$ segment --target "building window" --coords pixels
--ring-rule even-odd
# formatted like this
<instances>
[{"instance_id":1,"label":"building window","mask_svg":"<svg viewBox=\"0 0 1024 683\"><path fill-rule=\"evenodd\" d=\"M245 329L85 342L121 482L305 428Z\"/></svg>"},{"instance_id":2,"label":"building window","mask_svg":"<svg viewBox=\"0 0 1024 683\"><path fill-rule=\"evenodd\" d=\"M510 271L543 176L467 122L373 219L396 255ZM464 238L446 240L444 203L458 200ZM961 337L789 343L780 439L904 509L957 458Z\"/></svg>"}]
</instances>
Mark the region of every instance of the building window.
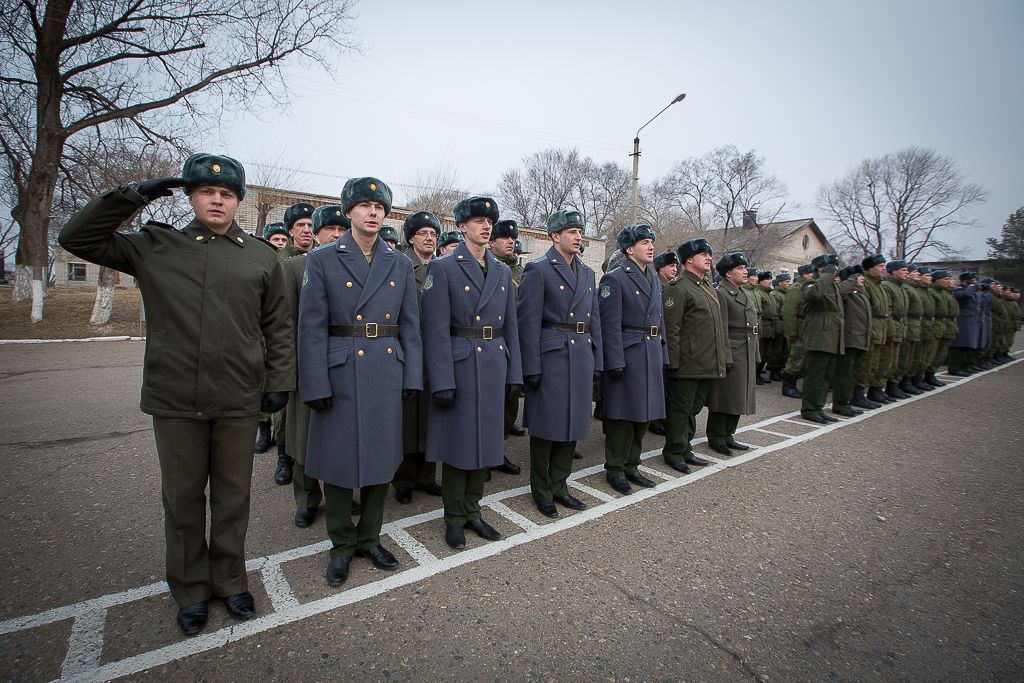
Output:
<instances>
[{"instance_id":1,"label":"building window","mask_svg":"<svg viewBox=\"0 0 1024 683\"><path fill-rule=\"evenodd\" d=\"M68 263L68 281L78 281L82 282L86 281L86 264L82 263Z\"/></svg>"},{"instance_id":2,"label":"building window","mask_svg":"<svg viewBox=\"0 0 1024 683\"><path fill-rule=\"evenodd\" d=\"M809 242L809 238L808 234L803 236L802 245L804 250L808 249Z\"/></svg>"}]
</instances>

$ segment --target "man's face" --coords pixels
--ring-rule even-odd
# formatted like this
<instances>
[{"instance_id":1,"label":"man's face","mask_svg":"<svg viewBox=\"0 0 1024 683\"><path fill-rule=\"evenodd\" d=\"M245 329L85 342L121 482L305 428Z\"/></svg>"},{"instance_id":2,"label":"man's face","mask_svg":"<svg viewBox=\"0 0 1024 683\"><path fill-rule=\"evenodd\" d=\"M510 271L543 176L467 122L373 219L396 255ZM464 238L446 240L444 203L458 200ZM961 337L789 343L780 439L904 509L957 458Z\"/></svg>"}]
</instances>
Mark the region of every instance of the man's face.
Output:
<instances>
[{"instance_id":1,"label":"man's face","mask_svg":"<svg viewBox=\"0 0 1024 683\"><path fill-rule=\"evenodd\" d=\"M725 273L724 278L735 285L739 286L749 281L749 279L747 275L746 266L737 266L729 270Z\"/></svg>"},{"instance_id":2,"label":"man's face","mask_svg":"<svg viewBox=\"0 0 1024 683\"><path fill-rule=\"evenodd\" d=\"M919 274L919 278L921 283L925 285L930 285L933 280L931 273L926 274Z\"/></svg>"},{"instance_id":3,"label":"man's face","mask_svg":"<svg viewBox=\"0 0 1024 683\"><path fill-rule=\"evenodd\" d=\"M667 280L670 280L676 277L678 273L678 263L670 263L658 270L659 274Z\"/></svg>"},{"instance_id":4,"label":"man's face","mask_svg":"<svg viewBox=\"0 0 1024 683\"><path fill-rule=\"evenodd\" d=\"M917 282L921 281L921 276L920 272L915 270L916 271L908 271L908 279L912 281Z\"/></svg>"},{"instance_id":5,"label":"man's face","mask_svg":"<svg viewBox=\"0 0 1024 683\"><path fill-rule=\"evenodd\" d=\"M792 280L783 280L778 282L778 287L785 291L792 285Z\"/></svg>"},{"instance_id":6,"label":"man's face","mask_svg":"<svg viewBox=\"0 0 1024 683\"><path fill-rule=\"evenodd\" d=\"M627 255L635 262L642 267L646 267L653 262L654 254L654 243L652 239L642 239L637 242L631 247L627 248Z\"/></svg>"},{"instance_id":7,"label":"man's face","mask_svg":"<svg viewBox=\"0 0 1024 683\"><path fill-rule=\"evenodd\" d=\"M909 270L906 266L895 270L890 273L893 277L897 279L902 281L907 279L909 275Z\"/></svg>"},{"instance_id":8,"label":"man's face","mask_svg":"<svg viewBox=\"0 0 1024 683\"><path fill-rule=\"evenodd\" d=\"M492 221L489 217L476 216L469 219L458 226L465 238L467 243L474 246L481 246L486 245L489 241L490 233L493 226Z\"/></svg>"},{"instance_id":9,"label":"man's face","mask_svg":"<svg viewBox=\"0 0 1024 683\"><path fill-rule=\"evenodd\" d=\"M1002 294L1002 287L1000 284L996 283L992 283L991 287L993 292L997 294Z\"/></svg>"},{"instance_id":10,"label":"man's face","mask_svg":"<svg viewBox=\"0 0 1024 683\"><path fill-rule=\"evenodd\" d=\"M202 186L193 190L189 195L189 201L195 212L196 216L202 223L215 232L225 232L230 226L237 212L239 201L234 191L220 186Z\"/></svg>"},{"instance_id":11,"label":"man's face","mask_svg":"<svg viewBox=\"0 0 1024 683\"><path fill-rule=\"evenodd\" d=\"M762 280L758 283L760 284L769 289L769 290L774 288L773 283L771 279L764 279L766 280Z\"/></svg>"},{"instance_id":12,"label":"man's face","mask_svg":"<svg viewBox=\"0 0 1024 683\"><path fill-rule=\"evenodd\" d=\"M314 238L312 228L312 222L311 218L303 218L295 221L292 227L289 231L293 244L300 249L307 252L312 248Z\"/></svg>"},{"instance_id":13,"label":"man's face","mask_svg":"<svg viewBox=\"0 0 1024 683\"><path fill-rule=\"evenodd\" d=\"M268 240L275 248L279 249L284 247L287 243L288 237L281 233L275 233Z\"/></svg>"},{"instance_id":14,"label":"man's face","mask_svg":"<svg viewBox=\"0 0 1024 683\"><path fill-rule=\"evenodd\" d=\"M941 286L949 289L953 289L956 285L955 280L952 276L948 276L950 277L942 278L940 281Z\"/></svg>"},{"instance_id":15,"label":"man's face","mask_svg":"<svg viewBox=\"0 0 1024 683\"><path fill-rule=\"evenodd\" d=\"M515 241L514 237L509 236L495 239L490 241L489 246L490 249L495 255L507 258L514 256Z\"/></svg>"},{"instance_id":16,"label":"man's face","mask_svg":"<svg viewBox=\"0 0 1024 683\"><path fill-rule=\"evenodd\" d=\"M552 242L561 253L571 255L578 254L582 243L582 238L583 234L581 228L569 228L552 234Z\"/></svg>"},{"instance_id":17,"label":"man's face","mask_svg":"<svg viewBox=\"0 0 1024 683\"><path fill-rule=\"evenodd\" d=\"M424 261L429 260L432 256L436 247L438 234L433 227L423 227L410 237L409 241L417 257Z\"/></svg>"},{"instance_id":18,"label":"man's face","mask_svg":"<svg viewBox=\"0 0 1024 683\"><path fill-rule=\"evenodd\" d=\"M321 245L329 244L335 242L346 230L345 228L339 225L325 225L315 234Z\"/></svg>"},{"instance_id":19,"label":"man's face","mask_svg":"<svg viewBox=\"0 0 1024 683\"><path fill-rule=\"evenodd\" d=\"M446 245L440 249L440 255L445 255L455 250L458 246L458 242L454 242L456 243L451 243Z\"/></svg>"},{"instance_id":20,"label":"man's face","mask_svg":"<svg viewBox=\"0 0 1024 683\"><path fill-rule=\"evenodd\" d=\"M394 241L390 239L384 239L385 243L389 245L393 248L397 248L397 242Z\"/></svg>"},{"instance_id":21,"label":"man's face","mask_svg":"<svg viewBox=\"0 0 1024 683\"><path fill-rule=\"evenodd\" d=\"M712 256L710 253L705 252L695 255L686 261L686 265L687 269L696 274L703 276L711 268Z\"/></svg>"},{"instance_id":22,"label":"man's face","mask_svg":"<svg viewBox=\"0 0 1024 683\"><path fill-rule=\"evenodd\" d=\"M864 281L864 276L861 274L857 274L856 280L857 282L858 287L860 287L864 285L865 279Z\"/></svg>"},{"instance_id":23,"label":"man's face","mask_svg":"<svg viewBox=\"0 0 1024 683\"><path fill-rule=\"evenodd\" d=\"M878 264L867 271L872 277L881 278L885 270L885 264Z\"/></svg>"},{"instance_id":24,"label":"man's face","mask_svg":"<svg viewBox=\"0 0 1024 683\"><path fill-rule=\"evenodd\" d=\"M755 272L755 274L749 275L747 278L747 283L756 286L758 283L758 276Z\"/></svg>"},{"instance_id":25,"label":"man's face","mask_svg":"<svg viewBox=\"0 0 1024 683\"><path fill-rule=\"evenodd\" d=\"M375 236L379 230L385 215L385 211L383 206L380 202L367 201L354 205L346 214L352 224L354 230L365 237Z\"/></svg>"}]
</instances>

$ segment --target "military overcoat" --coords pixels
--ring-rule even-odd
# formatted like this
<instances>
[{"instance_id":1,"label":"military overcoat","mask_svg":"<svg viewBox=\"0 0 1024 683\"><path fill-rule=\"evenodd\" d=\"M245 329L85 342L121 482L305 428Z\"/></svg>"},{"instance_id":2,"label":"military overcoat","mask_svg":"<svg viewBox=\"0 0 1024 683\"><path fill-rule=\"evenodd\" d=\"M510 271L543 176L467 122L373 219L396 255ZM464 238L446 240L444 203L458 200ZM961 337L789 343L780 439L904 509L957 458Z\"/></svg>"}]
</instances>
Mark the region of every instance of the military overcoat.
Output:
<instances>
[{"instance_id":1,"label":"military overcoat","mask_svg":"<svg viewBox=\"0 0 1024 683\"><path fill-rule=\"evenodd\" d=\"M664 367L668 362L667 346L664 340L662 312L662 288L660 279L655 275L650 284L635 261L625 259L622 266L604 275L598 286L604 373L602 377L601 389L603 414L607 418L641 423L665 418L664 381ZM620 379L611 378L607 371L624 367L624 376ZM623 327L642 329L646 332L626 331Z\"/></svg>"},{"instance_id":2,"label":"military overcoat","mask_svg":"<svg viewBox=\"0 0 1024 683\"><path fill-rule=\"evenodd\" d=\"M838 288L843 299L844 327L844 347L850 349L869 350L871 342L871 322L872 318L870 301L856 285L856 278L850 277ZM841 286L853 282L851 286Z\"/></svg>"},{"instance_id":3,"label":"military overcoat","mask_svg":"<svg viewBox=\"0 0 1024 683\"><path fill-rule=\"evenodd\" d=\"M905 341L913 342L922 341L922 327L924 312L924 307L918 287L918 282L907 278L902 282L901 286L906 296L907 301L906 322L906 337Z\"/></svg>"},{"instance_id":4,"label":"military overcoat","mask_svg":"<svg viewBox=\"0 0 1024 683\"><path fill-rule=\"evenodd\" d=\"M785 336L785 330L783 316L783 310L787 292L777 286L770 291L770 297L775 305L776 317L773 325L773 329L776 336Z\"/></svg>"},{"instance_id":5,"label":"military overcoat","mask_svg":"<svg viewBox=\"0 0 1024 683\"><path fill-rule=\"evenodd\" d=\"M921 282L915 283L922 305L921 341L930 341L936 338L936 329L942 323L936 324L936 303L934 297L929 294L929 286Z\"/></svg>"},{"instance_id":6,"label":"military overcoat","mask_svg":"<svg viewBox=\"0 0 1024 683\"><path fill-rule=\"evenodd\" d=\"M422 291L424 352L432 392L455 389L454 407L442 409L430 403L426 461L443 462L463 470L473 470L501 465L504 460L504 397L506 384L522 384L522 374L514 292L510 269L485 249L486 276L466 244L462 241L452 253L429 261ZM452 327L491 328L490 338L471 338L452 336ZM494 334L495 328L503 328L503 334Z\"/></svg>"},{"instance_id":7,"label":"military overcoat","mask_svg":"<svg viewBox=\"0 0 1024 683\"><path fill-rule=\"evenodd\" d=\"M403 402L403 416L402 420L403 442L403 452L408 453L425 453L430 397L430 391L428 377L424 362L423 375L423 390L416 400ZM423 261L410 249L406 254L413 265L419 309L422 318L421 292L425 280L427 263Z\"/></svg>"},{"instance_id":8,"label":"military overcoat","mask_svg":"<svg viewBox=\"0 0 1024 683\"><path fill-rule=\"evenodd\" d=\"M945 329L945 336L941 338L951 339L955 339L958 335L959 303L953 294L951 290L937 285L940 296L946 304L944 321Z\"/></svg>"},{"instance_id":9,"label":"military overcoat","mask_svg":"<svg viewBox=\"0 0 1024 683\"><path fill-rule=\"evenodd\" d=\"M732 282L723 278L717 291L722 313L722 329L727 333L732 367L725 377L712 382L707 396L706 405L710 411L738 415L756 414L755 387L757 355L759 342L757 334L758 316L752 294L735 286Z\"/></svg>"},{"instance_id":10,"label":"military overcoat","mask_svg":"<svg viewBox=\"0 0 1024 683\"><path fill-rule=\"evenodd\" d=\"M902 281L891 275L884 278L881 282L881 286L889 297L891 318L887 327L895 343L902 343L907 340L907 314L909 302L907 294L902 286Z\"/></svg>"},{"instance_id":11,"label":"military overcoat","mask_svg":"<svg viewBox=\"0 0 1024 683\"><path fill-rule=\"evenodd\" d=\"M992 338L992 313L991 302L993 297L993 293L990 289L981 293L979 309L980 325L980 334L977 348L982 349L990 347Z\"/></svg>"},{"instance_id":12,"label":"military overcoat","mask_svg":"<svg viewBox=\"0 0 1024 683\"><path fill-rule=\"evenodd\" d=\"M311 411L300 399L298 391L294 391L290 393L285 418L285 441L289 455L301 465L305 465ZM297 336L298 326L299 304L306 263L306 255L304 253L281 262L285 280L285 290L292 312L292 318L296 334L292 348L297 352L298 347Z\"/></svg>"},{"instance_id":13,"label":"military overcoat","mask_svg":"<svg viewBox=\"0 0 1024 683\"><path fill-rule=\"evenodd\" d=\"M799 275L786 292L782 311L785 333L787 337L802 338L804 322L801 293L803 288L811 281Z\"/></svg>"},{"instance_id":14,"label":"military overcoat","mask_svg":"<svg viewBox=\"0 0 1024 683\"><path fill-rule=\"evenodd\" d=\"M962 285L957 287L951 292L958 305L957 335L950 343L950 347L977 349L982 336L980 311L981 303L980 293L975 285L967 287Z\"/></svg>"},{"instance_id":15,"label":"military overcoat","mask_svg":"<svg viewBox=\"0 0 1024 683\"><path fill-rule=\"evenodd\" d=\"M778 323L780 313L778 309L776 300L772 295L773 290L759 283L754 289L754 295L759 303L758 309L759 313L759 331L758 335L760 339L772 339L776 337Z\"/></svg>"},{"instance_id":16,"label":"military overcoat","mask_svg":"<svg viewBox=\"0 0 1024 683\"><path fill-rule=\"evenodd\" d=\"M727 363L732 363L731 348L722 323L723 312L715 291L705 279L683 268L681 274L672 279L662 295L665 326L665 335L669 360L666 374L669 379L716 379L725 377Z\"/></svg>"},{"instance_id":17,"label":"military overcoat","mask_svg":"<svg viewBox=\"0 0 1024 683\"><path fill-rule=\"evenodd\" d=\"M882 288L880 279L865 272L865 282L862 291L868 299L871 305L872 315L872 321L871 344L876 345L884 344L891 332L891 300L887 292Z\"/></svg>"},{"instance_id":18,"label":"military overcoat","mask_svg":"<svg viewBox=\"0 0 1024 683\"><path fill-rule=\"evenodd\" d=\"M544 256L526 264L520 284L517 312L523 376L541 375L540 386L536 389L525 387L524 424L532 436L559 442L586 440L591 419L594 372L602 370L600 314L594 273L578 256L574 256L578 277L573 273L569 263L552 245ZM544 321L577 325L577 330L569 331L544 328Z\"/></svg>"},{"instance_id":19,"label":"military overcoat","mask_svg":"<svg viewBox=\"0 0 1024 683\"><path fill-rule=\"evenodd\" d=\"M816 273L811 281L802 289L803 310L805 318L804 337L804 345L805 351L825 352L835 354L843 354L845 347L845 320L843 303L839 288L840 284L836 273ZM848 280L844 285L851 287Z\"/></svg>"},{"instance_id":20,"label":"military overcoat","mask_svg":"<svg viewBox=\"0 0 1024 683\"><path fill-rule=\"evenodd\" d=\"M258 415L266 376L266 392L291 391L295 386L295 361L292 347L293 325L285 292L283 273L274 249L232 224L224 235L216 234L196 218L181 230L150 221L137 233L120 233L115 231L147 204L145 199L125 185L94 199L68 221L57 238L64 250L88 261L134 276L141 291L147 313L147 332L140 406L142 412L159 417L207 419Z\"/></svg>"},{"instance_id":21,"label":"military overcoat","mask_svg":"<svg viewBox=\"0 0 1024 683\"><path fill-rule=\"evenodd\" d=\"M348 489L390 482L402 460L401 419L403 389L422 389L422 353L414 274L411 262L378 237L370 265L349 230L336 241L310 252L306 258L306 272L298 309L299 393L303 402L332 397L332 408L313 411L310 422L305 471L308 476ZM378 336L332 336L331 326L363 326ZM381 336L376 326L398 326L397 336Z\"/></svg>"}]
</instances>

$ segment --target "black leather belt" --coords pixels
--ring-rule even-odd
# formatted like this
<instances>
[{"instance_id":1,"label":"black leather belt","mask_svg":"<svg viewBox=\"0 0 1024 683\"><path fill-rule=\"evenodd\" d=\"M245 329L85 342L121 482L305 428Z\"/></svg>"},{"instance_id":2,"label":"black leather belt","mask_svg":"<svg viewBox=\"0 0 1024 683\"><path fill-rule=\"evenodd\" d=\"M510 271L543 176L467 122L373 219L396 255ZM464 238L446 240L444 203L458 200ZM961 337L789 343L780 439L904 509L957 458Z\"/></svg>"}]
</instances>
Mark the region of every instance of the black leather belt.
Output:
<instances>
[{"instance_id":1,"label":"black leather belt","mask_svg":"<svg viewBox=\"0 0 1024 683\"><path fill-rule=\"evenodd\" d=\"M899 318L893 318L891 319L895 322L902 322L903 320L903 318L901 317Z\"/></svg>"},{"instance_id":2,"label":"black leather belt","mask_svg":"<svg viewBox=\"0 0 1024 683\"><path fill-rule=\"evenodd\" d=\"M337 325L329 327L329 336L340 337L364 337L368 338L387 337L397 337L399 333L399 325L379 325L376 323L367 323L364 325Z\"/></svg>"},{"instance_id":3,"label":"black leather belt","mask_svg":"<svg viewBox=\"0 0 1024 683\"><path fill-rule=\"evenodd\" d=\"M450 326L450 334L452 337L473 338L479 338L487 340L503 336L504 327L495 327L487 326L479 328L473 327L466 327Z\"/></svg>"},{"instance_id":4,"label":"black leather belt","mask_svg":"<svg viewBox=\"0 0 1024 683\"><path fill-rule=\"evenodd\" d=\"M653 326L647 327L629 326L623 325L621 330L625 333L636 334L645 334L654 337L659 335L659 326Z\"/></svg>"},{"instance_id":5,"label":"black leather belt","mask_svg":"<svg viewBox=\"0 0 1024 683\"><path fill-rule=\"evenodd\" d=\"M579 334L589 333L591 329L591 324L582 322L576 323L568 323L546 320L542 320L541 328L567 332L573 332Z\"/></svg>"},{"instance_id":6,"label":"black leather belt","mask_svg":"<svg viewBox=\"0 0 1024 683\"><path fill-rule=\"evenodd\" d=\"M756 325L752 327L728 327L730 333L742 333L746 334L749 333L758 334L758 326Z\"/></svg>"}]
</instances>

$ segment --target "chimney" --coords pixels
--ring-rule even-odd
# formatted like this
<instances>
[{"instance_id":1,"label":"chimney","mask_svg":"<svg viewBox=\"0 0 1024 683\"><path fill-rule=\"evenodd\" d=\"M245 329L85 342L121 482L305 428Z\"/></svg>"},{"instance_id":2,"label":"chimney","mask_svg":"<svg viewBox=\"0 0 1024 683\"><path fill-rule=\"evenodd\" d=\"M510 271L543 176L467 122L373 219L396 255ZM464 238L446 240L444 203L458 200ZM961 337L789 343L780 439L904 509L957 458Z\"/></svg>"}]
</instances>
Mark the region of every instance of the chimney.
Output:
<instances>
[{"instance_id":1,"label":"chimney","mask_svg":"<svg viewBox=\"0 0 1024 683\"><path fill-rule=\"evenodd\" d=\"M742 229L757 229L756 216L756 211L750 210L744 210L742 213Z\"/></svg>"}]
</instances>

